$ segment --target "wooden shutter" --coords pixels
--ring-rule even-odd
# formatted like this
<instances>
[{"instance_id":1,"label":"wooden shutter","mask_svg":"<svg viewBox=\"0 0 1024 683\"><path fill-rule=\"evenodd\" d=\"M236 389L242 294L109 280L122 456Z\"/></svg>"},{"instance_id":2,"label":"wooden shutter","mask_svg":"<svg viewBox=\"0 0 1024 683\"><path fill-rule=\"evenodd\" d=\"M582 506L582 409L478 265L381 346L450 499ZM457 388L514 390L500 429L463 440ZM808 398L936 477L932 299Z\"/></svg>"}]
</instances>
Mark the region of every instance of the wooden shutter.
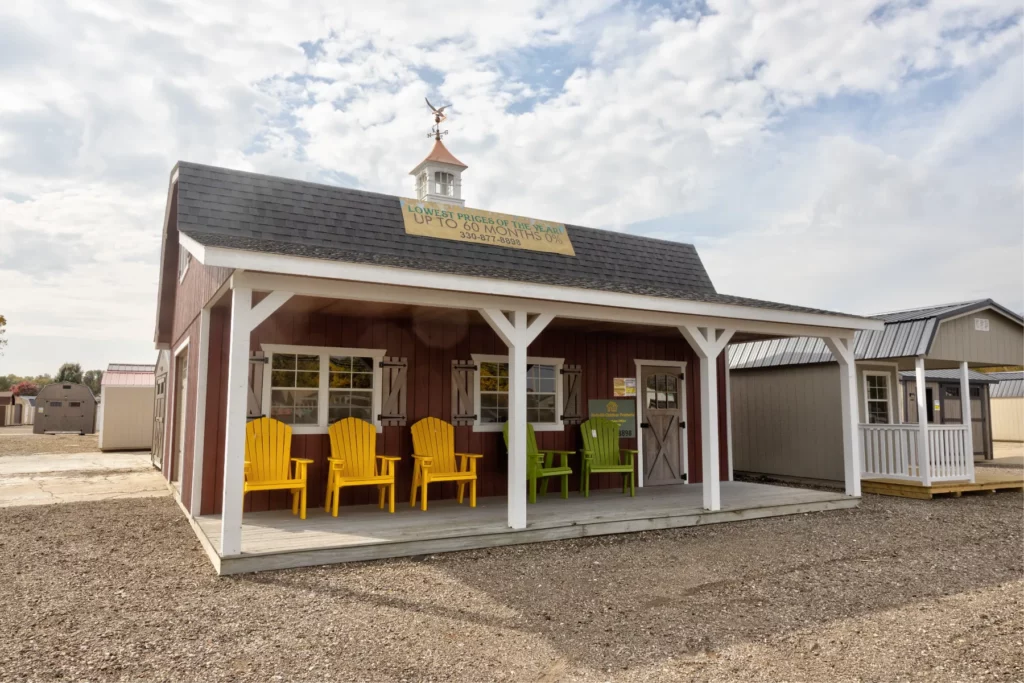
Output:
<instances>
[{"instance_id":1,"label":"wooden shutter","mask_svg":"<svg viewBox=\"0 0 1024 683\"><path fill-rule=\"evenodd\" d=\"M472 426L477 418L475 411L476 379L476 364L470 360L454 360L452 364L452 424L456 426Z\"/></svg>"},{"instance_id":2,"label":"wooden shutter","mask_svg":"<svg viewBox=\"0 0 1024 683\"><path fill-rule=\"evenodd\" d=\"M580 365L564 365L561 370L563 385L563 397L562 418L563 424L579 424L582 420L582 409L581 386L582 370Z\"/></svg>"},{"instance_id":3,"label":"wooden shutter","mask_svg":"<svg viewBox=\"0 0 1024 683\"><path fill-rule=\"evenodd\" d=\"M250 353L249 364L249 390L247 406L247 416L249 419L263 417L262 408L262 394L265 368L268 360L262 351L258 351Z\"/></svg>"},{"instance_id":4,"label":"wooden shutter","mask_svg":"<svg viewBox=\"0 0 1024 683\"><path fill-rule=\"evenodd\" d=\"M385 357L380 363L382 379L381 393L382 397L381 412L378 417L382 426L405 426L407 422L407 371L408 365L407 358Z\"/></svg>"}]
</instances>

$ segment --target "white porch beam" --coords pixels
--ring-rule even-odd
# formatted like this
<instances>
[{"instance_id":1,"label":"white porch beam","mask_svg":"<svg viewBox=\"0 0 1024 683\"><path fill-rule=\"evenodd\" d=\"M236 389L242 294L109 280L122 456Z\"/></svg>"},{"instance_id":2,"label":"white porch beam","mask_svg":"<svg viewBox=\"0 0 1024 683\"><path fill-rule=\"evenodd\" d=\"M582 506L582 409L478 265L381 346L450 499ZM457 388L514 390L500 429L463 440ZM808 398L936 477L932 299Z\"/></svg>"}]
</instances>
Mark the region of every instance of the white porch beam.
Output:
<instances>
[{"instance_id":1,"label":"white porch beam","mask_svg":"<svg viewBox=\"0 0 1024 683\"><path fill-rule=\"evenodd\" d=\"M969 371L968 363L963 360L960 364L960 385L962 421L965 427L964 445L968 471L971 483L975 483L975 470L973 448L972 402L970 394Z\"/></svg>"},{"instance_id":2,"label":"white porch beam","mask_svg":"<svg viewBox=\"0 0 1024 683\"><path fill-rule=\"evenodd\" d=\"M720 456L717 373L717 360L736 330L692 325L681 325L678 329L698 355L700 370L702 464L702 488L704 508L711 511L721 510Z\"/></svg>"},{"instance_id":3,"label":"white porch beam","mask_svg":"<svg viewBox=\"0 0 1024 683\"><path fill-rule=\"evenodd\" d=\"M919 433L918 448L919 476L924 486L931 486L930 459L930 447L929 449L926 391L925 368L924 357L920 356L915 359L915 384L917 396L917 406Z\"/></svg>"},{"instance_id":4,"label":"white porch beam","mask_svg":"<svg viewBox=\"0 0 1024 683\"><path fill-rule=\"evenodd\" d=\"M203 472L208 375L209 371L209 350L211 309L205 306L201 311L200 320L198 355L198 366L195 375L197 379L197 387L195 421L195 431L193 443L193 457L191 491L189 512L193 518L200 515L202 498Z\"/></svg>"},{"instance_id":5,"label":"white porch beam","mask_svg":"<svg viewBox=\"0 0 1024 683\"><path fill-rule=\"evenodd\" d=\"M861 466L858 399L856 375L856 361L854 349L854 339L850 337L825 337L823 340L839 364L841 411L845 488L846 495L857 497L861 496Z\"/></svg>"},{"instance_id":6,"label":"white porch beam","mask_svg":"<svg viewBox=\"0 0 1024 683\"><path fill-rule=\"evenodd\" d=\"M248 323L250 331L254 329L277 310L293 296L292 292L280 290L276 290L270 292L267 296L251 309L249 316Z\"/></svg>"},{"instance_id":7,"label":"white porch beam","mask_svg":"<svg viewBox=\"0 0 1024 683\"><path fill-rule=\"evenodd\" d=\"M503 342L510 348L516 343L517 333L513 323L508 318L502 310L490 309L480 309L480 313Z\"/></svg>"},{"instance_id":8,"label":"white porch beam","mask_svg":"<svg viewBox=\"0 0 1024 683\"><path fill-rule=\"evenodd\" d=\"M241 553L241 546L246 416L248 392L248 371L250 338L251 328L249 324L251 310L252 290L245 288L234 288L232 292L228 370L228 382L224 458L224 470L221 541L220 553L222 557L233 556Z\"/></svg>"},{"instance_id":9,"label":"white porch beam","mask_svg":"<svg viewBox=\"0 0 1024 683\"><path fill-rule=\"evenodd\" d=\"M546 314L537 315L531 323L528 319L528 313L523 310L512 310L507 315L499 309L480 309L480 313L508 347L509 369L508 467L508 519L508 527L515 529L524 529L527 525L526 456L526 435L527 429L526 386L527 352L529 345L555 316Z\"/></svg>"},{"instance_id":10,"label":"white porch beam","mask_svg":"<svg viewBox=\"0 0 1024 683\"><path fill-rule=\"evenodd\" d=\"M477 290L463 288L458 291L412 284L400 286L401 278L379 283L326 278L310 271L306 276L245 271L233 275L233 285L259 291L288 290L296 295L460 309L525 310L535 313L549 313L558 317L598 321L676 327L683 324L724 329L738 329L750 333L786 336L836 336L853 333L857 329L882 329L883 324L876 321L849 317L802 314L788 314L790 319L782 320L766 309L761 309L629 295L606 302L602 292L573 289L557 300L527 296L528 283L506 282L499 292L489 292L489 283L498 281L462 278L477 283ZM770 314L773 319L766 319L759 313ZM399 273L411 273L415 271L395 271Z\"/></svg>"}]
</instances>

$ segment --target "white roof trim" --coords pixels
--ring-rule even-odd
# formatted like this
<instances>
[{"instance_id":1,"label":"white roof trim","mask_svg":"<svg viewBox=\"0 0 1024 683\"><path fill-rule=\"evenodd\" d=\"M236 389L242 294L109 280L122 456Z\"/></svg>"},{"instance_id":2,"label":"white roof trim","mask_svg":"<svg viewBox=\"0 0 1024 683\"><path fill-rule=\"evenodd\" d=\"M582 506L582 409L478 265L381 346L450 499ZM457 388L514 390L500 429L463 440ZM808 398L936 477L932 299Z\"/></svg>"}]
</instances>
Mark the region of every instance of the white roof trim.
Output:
<instances>
[{"instance_id":1,"label":"white roof trim","mask_svg":"<svg viewBox=\"0 0 1024 683\"><path fill-rule=\"evenodd\" d=\"M182 244L204 265L255 271L376 284L414 287L460 293L470 293L565 303L586 304L644 311L822 327L840 330L882 330L883 322L861 317L766 309L735 304L713 303L525 282L442 273L266 253L201 245L186 235L181 235Z\"/></svg>"}]
</instances>

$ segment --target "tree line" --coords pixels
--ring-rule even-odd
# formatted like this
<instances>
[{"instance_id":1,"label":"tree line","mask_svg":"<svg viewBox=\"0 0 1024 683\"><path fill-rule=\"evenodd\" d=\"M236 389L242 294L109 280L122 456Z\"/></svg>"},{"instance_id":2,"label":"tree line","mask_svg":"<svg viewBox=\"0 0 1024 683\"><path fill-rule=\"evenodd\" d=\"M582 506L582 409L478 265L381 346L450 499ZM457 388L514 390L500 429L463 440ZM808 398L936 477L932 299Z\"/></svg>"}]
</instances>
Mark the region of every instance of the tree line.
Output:
<instances>
[{"instance_id":1,"label":"tree line","mask_svg":"<svg viewBox=\"0 0 1024 683\"><path fill-rule=\"evenodd\" d=\"M37 395L42 387L51 383L81 383L89 387L96 396L100 395L103 370L93 370L83 371L80 363L63 363L55 375L44 374L33 376L21 376L10 374L0 377L0 391L11 391L17 396L32 396Z\"/></svg>"}]
</instances>

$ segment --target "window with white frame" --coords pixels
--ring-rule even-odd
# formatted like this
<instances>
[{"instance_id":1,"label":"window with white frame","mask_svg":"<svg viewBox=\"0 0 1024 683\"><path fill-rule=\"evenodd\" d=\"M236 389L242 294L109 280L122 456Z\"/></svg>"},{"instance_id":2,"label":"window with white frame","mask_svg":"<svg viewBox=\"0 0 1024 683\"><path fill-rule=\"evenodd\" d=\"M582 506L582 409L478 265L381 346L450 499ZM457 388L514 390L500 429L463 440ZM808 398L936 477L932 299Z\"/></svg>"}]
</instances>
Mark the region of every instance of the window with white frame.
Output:
<instances>
[{"instance_id":1,"label":"window with white frame","mask_svg":"<svg viewBox=\"0 0 1024 683\"><path fill-rule=\"evenodd\" d=\"M890 409L889 374L880 372L866 372L864 377L865 389L865 416L868 424L887 424L891 423Z\"/></svg>"},{"instance_id":2,"label":"window with white frame","mask_svg":"<svg viewBox=\"0 0 1024 683\"><path fill-rule=\"evenodd\" d=\"M267 355L270 368L270 380L264 382L263 396L264 414L288 424L298 433L324 433L330 424L347 417L356 417L378 425L381 378L379 364L385 350L266 345L262 348Z\"/></svg>"},{"instance_id":3,"label":"window with white frame","mask_svg":"<svg viewBox=\"0 0 1024 683\"><path fill-rule=\"evenodd\" d=\"M421 199L425 197L428 192L428 176L427 171L422 171L417 177L417 183L416 187L417 193L417 197Z\"/></svg>"},{"instance_id":4,"label":"window with white frame","mask_svg":"<svg viewBox=\"0 0 1024 683\"><path fill-rule=\"evenodd\" d=\"M560 421L561 391L560 372L564 359L542 358L528 358L526 375L527 421L540 431L563 429ZM500 431L504 423L508 421L509 399L509 366L506 356L486 356L474 354L473 359L478 369L478 389L476 399L477 431Z\"/></svg>"}]
</instances>

